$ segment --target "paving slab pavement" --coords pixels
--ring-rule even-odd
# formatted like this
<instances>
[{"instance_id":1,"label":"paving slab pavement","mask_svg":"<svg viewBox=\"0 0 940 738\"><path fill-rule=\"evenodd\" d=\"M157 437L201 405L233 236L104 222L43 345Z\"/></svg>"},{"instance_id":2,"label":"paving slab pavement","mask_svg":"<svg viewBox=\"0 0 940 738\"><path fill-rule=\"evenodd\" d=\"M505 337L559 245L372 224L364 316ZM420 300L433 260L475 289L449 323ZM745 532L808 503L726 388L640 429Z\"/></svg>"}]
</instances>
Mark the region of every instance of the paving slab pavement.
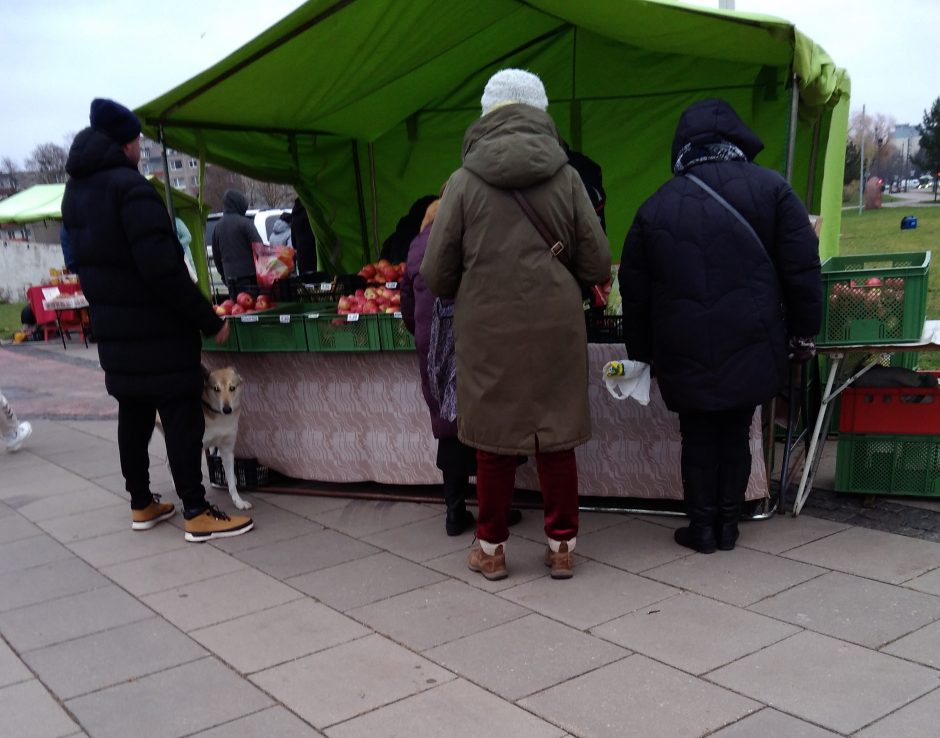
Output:
<instances>
[{"instance_id":1,"label":"paving slab pavement","mask_svg":"<svg viewBox=\"0 0 940 738\"><path fill-rule=\"evenodd\" d=\"M506 546L510 578L491 583L466 569L465 556L473 536L446 537L441 504L250 493L257 529L239 538L199 545L184 542L179 516L149 531L133 533L116 463L116 424L105 404L65 399L58 407L23 417L34 421L35 433L20 453L0 455L0 734L11 738L317 736L711 736L933 736L940 697L940 542L930 539L938 511L883 501L919 515L919 529L906 518L904 533L814 515L847 509L864 522L901 515L817 489L802 516L743 523L738 549L706 556L678 548L671 540L676 518L585 512L572 581L551 581L541 560L544 544L538 512L528 511ZM99 372L90 357L66 363L46 348L15 355L0 347L0 378L26 358ZM152 448L156 490L175 500L157 442ZM227 494L214 490L212 500L230 511Z\"/></svg>"}]
</instances>

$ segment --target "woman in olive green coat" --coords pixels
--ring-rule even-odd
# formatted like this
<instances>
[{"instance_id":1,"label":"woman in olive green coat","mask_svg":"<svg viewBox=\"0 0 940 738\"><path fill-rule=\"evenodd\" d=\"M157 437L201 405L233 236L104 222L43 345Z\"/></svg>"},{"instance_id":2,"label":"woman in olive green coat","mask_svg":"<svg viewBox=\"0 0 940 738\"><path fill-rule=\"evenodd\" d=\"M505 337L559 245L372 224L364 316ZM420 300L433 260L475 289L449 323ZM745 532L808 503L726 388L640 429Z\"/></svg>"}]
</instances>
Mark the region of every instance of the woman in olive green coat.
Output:
<instances>
[{"instance_id":1,"label":"woman in olive green coat","mask_svg":"<svg viewBox=\"0 0 940 738\"><path fill-rule=\"evenodd\" d=\"M536 75L520 70L501 70L488 81L482 100L484 116L469 128L463 142L463 166L449 178L420 271L433 294L455 298L454 324L457 364L458 435L461 441L477 449L479 519L476 533L481 546L470 551L470 567L493 579L507 576L503 545L508 537L506 524L518 455L535 455L545 506L546 560L555 578L568 578L578 524L577 475L573 449L591 438L591 424L588 404L586 335L580 286L606 282L610 276L610 247L577 172L569 164L547 107L544 88ZM563 257L558 258L512 194L520 189L552 238L564 244Z\"/></svg>"}]
</instances>

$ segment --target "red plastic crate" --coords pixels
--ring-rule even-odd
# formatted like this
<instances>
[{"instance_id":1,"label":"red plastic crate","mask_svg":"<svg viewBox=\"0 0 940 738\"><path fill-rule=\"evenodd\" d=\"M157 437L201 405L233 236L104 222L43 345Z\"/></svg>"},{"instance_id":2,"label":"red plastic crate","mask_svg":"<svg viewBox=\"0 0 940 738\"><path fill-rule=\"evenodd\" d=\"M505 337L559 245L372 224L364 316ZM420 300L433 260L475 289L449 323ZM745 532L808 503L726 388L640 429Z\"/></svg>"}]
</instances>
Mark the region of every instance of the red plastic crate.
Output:
<instances>
[{"instance_id":1,"label":"red plastic crate","mask_svg":"<svg viewBox=\"0 0 940 738\"><path fill-rule=\"evenodd\" d=\"M840 433L871 434L940 435L940 388L918 388L902 387L880 388L857 388L849 387L841 393ZM930 372L935 376L940 376L938 372Z\"/></svg>"}]
</instances>

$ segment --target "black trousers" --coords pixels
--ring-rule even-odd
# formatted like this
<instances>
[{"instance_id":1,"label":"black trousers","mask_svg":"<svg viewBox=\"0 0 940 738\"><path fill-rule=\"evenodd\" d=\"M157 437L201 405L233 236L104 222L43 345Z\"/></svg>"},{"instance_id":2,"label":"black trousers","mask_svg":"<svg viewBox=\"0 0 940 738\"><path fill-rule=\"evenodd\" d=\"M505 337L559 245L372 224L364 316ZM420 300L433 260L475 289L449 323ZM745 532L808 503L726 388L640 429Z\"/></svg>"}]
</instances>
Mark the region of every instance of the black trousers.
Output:
<instances>
[{"instance_id":1,"label":"black trousers","mask_svg":"<svg viewBox=\"0 0 940 738\"><path fill-rule=\"evenodd\" d=\"M750 427L755 407L747 407L703 413L679 413L680 431L682 439L682 463L691 467L705 468L711 466L717 462L719 466L750 460Z\"/></svg>"},{"instance_id":2,"label":"black trousers","mask_svg":"<svg viewBox=\"0 0 940 738\"><path fill-rule=\"evenodd\" d=\"M133 509L142 509L151 503L148 445L155 427L156 414L159 413L165 436L168 460L175 487L185 510L201 510L207 506L202 471L202 441L205 423L199 395L153 400L146 398L119 398L118 431L118 443L122 471Z\"/></svg>"},{"instance_id":3,"label":"black trousers","mask_svg":"<svg viewBox=\"0 0 940 738\"><path fill-rule=\"evenodd\" d=\"M245 292L257 298L259 292L259 288L256 277L253 275L248 276L227 280L226 284L229 292L229 298L234 300L240 292Z\"/></svg>"}]
</instances>

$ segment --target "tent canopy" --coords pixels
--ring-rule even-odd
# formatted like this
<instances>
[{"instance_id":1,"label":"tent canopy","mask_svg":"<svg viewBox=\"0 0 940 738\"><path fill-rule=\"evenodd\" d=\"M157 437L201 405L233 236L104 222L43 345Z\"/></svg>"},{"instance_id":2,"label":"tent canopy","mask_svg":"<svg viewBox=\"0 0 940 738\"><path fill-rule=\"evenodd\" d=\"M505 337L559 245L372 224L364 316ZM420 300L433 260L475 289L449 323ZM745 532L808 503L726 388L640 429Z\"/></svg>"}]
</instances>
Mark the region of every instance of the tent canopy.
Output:
<instances>
[{"instance_id":1,"label":"tent canopy","mask_svg":"<svg viewBox=\"0 0 940 738\"><path fill-rule=\"evenodd\" d=\"M498 69L511 66L529 69L543 78L550 101L549 110L566 142L601 163L608 195L608 231L615 257L637 206L670 176L669 147L680 112L694 100L715 96L726 98L766 142L758 163L788 174L810 211L824 215L823 252L836 252L849 82L827 55L786 21L757 15L687 6L673 0L476 0L388 2L381 0L312 0L210 69L138 109L146 132L168 145L255 178L293 184L308 208L319 243L321 259L342 270L355 271L380 245L415 198L435 192L460 162L460 143L465 129L480 115L479 99L486 79ZM793 74L798 80L798 106L791 95Z\"/></svg>"},{"instance_id":2,"label":"tent canopy","mask_svg":"<svg viewBox=\"0 0 940 738\"><path fill-rule=\"evenodd\" d=\"M61 202L65 188L65 184L38 184L0 201L0 223L32 223L44 220L61 218Z\"/></svg>"}]
</instances>

